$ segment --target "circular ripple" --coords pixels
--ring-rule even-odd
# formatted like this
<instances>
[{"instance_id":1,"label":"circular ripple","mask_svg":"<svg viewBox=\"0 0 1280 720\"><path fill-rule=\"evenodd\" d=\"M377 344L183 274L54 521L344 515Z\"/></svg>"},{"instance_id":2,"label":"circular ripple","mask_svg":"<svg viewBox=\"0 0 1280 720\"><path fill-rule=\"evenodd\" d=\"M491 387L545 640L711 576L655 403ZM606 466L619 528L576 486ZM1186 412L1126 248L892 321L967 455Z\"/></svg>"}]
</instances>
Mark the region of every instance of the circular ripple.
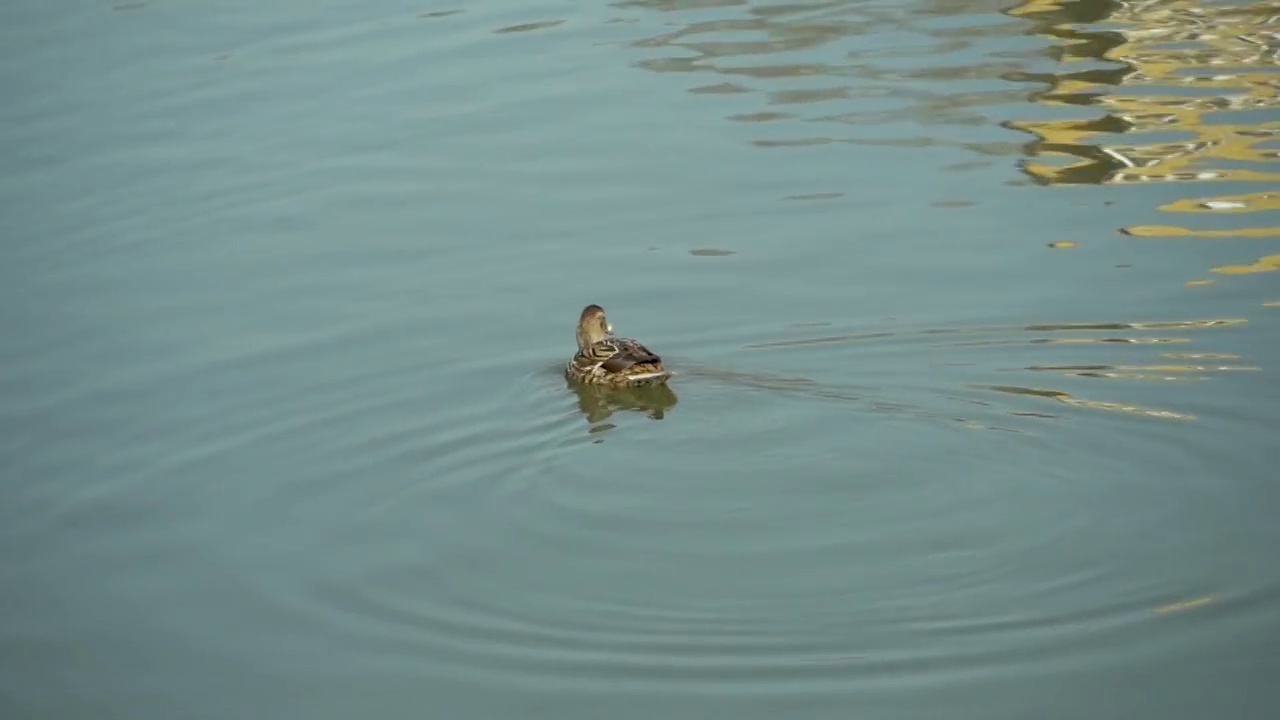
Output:
<instances>
[{"instance_id":1,"label":"circular ripple","mask_svg":"<svg viewBox=\"0 0 1280 720\"><path fill-rule=\"evenodd\" d=\"M456 415L444 438L451 450L428 463L435 477L349 528L353 539L369 531L389 542L370 565L368 544L353 550L351 578L320 585L287 600L309 615L329 620L380 658L444 657L450 675L581 689L599 677L637 688L679 687L693 691L748 684L758 692L845 690L864 682L920 683L977 672L1018 672L1073 654L1093 653L1151 615L1150 609L1169 588L1132 574L1131 558L1117 557L1107 543L1120 529L1102 524L1096 512L1101 483L1050 464L1031 474L1032 459L1070 451L1070 442L972 431L914 416L892 432L902 451L885 451L886 436L870 425L883 417L785 393L756 396L751 422L734 423L740 434L727 439L704 412L727 390L695 379L681 385L682 410L657 423L640 413L623 413L606 443L574 442L591 434L573 395L550 369L492 395L512 411L496 424L490 407ZM846 446L816 453L813 444L789 447L771 440L817 434L837 419L849 425ZM1169 520L1170 507L1156 504L1149 514L1130 518L1124 535L1154 532ZM1117 461L1102 459L1089 467L1114 474L1118 491L1133 491ZM745 464L734 458L733 448L762 448ZM897 469L908 452L915 467L909 475Z\"/></svg>"}]
</instances>

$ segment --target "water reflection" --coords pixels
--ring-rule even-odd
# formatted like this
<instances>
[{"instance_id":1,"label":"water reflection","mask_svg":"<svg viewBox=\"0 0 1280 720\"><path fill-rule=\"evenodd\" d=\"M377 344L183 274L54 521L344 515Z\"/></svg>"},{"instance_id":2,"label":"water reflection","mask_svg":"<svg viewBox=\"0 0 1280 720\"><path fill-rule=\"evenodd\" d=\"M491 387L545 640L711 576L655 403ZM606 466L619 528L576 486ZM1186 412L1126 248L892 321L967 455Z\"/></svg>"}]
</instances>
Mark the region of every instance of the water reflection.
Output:
<instances>
[{"instance_id":1,"label":"water reflection","mask_svg":"<svg viewBox=\"0 0 1280 720\"><path fill-rule=\"evenodd\" d=\"M1280 270L1280 254L1276 254L1262 257L1248 264L1239 264L1218 266L1213 268L1213 272L1224 274L1245 274Z\"/></svg>"},{"instance_id":2,"label":"water reflection","mask_svg":"<svg viewBox=\"0 0 1280 720\"><path fill-rule=\"evenodd\" d=\"M1063 6L1041 0L1030 0L1009 14L1037 21L1037 33L1063 42L1057 51L1069 69L1051 74L1022 74L1010 78L1048 83L1048 89L1035 95L1040 104L1100 106L1107 114L1088 120L1020 121L1009 125L1038 136L1023 170L1039 181L1051 184L1226 180L1273 180L1280 177L1265 167L1231 167L1236 163L1267 162L1275 157L1261 145L1280 131L1276 123L1259 123L1238 115L1238 111L1276 108L1277 96L1275 19L1280 9L1270 4L1201 7L1201 3L1181 0L1116 3L1079 2ZM1108 142L1096 135L1148 133L1157 136L1145 142ZM1092 65L1076 71L1072 65L1102 60L1113 65L1102 70ZM1104 22L1105 26L1082 28L1079 24ZM1066 160L1058 165L1042 161L1054 158ZM1167 139L1174 132L1190 139ZM1078 14L1085 8L1093 10L1087 18Z\"/></svg>"},{"instance_id":3,"label":"water reflection","mask_svg":"<svg viewBox=\"0 0 1280 720\"><path fill-rule=\"evenodd\" d=\"M1273 166L1277 151L1268 144L1280 134L1280 123L1251 111L1280 108L1280 76L1276 76L1280 6L1268 3L1208 6L1184 0L1150 0L1117 3L1083 2L1060 5L1042 0L1029 0L1008 14L1036 21L1036 33L1054 39L1066 69L1049 74L1014 74L1010 79L1047 83L1049 89L1036 93L1036 101L1047 106L1097 106L1106 112L1102 117L1079 120L1014 121L1008 125L1038 136L1022 169L1031 177L1045 184L1236 181L1272 181L1280 179ZM1274 193L1262 192L1205 200L1185 200L1162 209L1183 212L1243 211L1274 208ZM1119 135L1137 136L1122 143Z\"/></svg>"},{"instance_id":4,"label":"water reflection","mask_svg":"<svg viewBox=\"0 0 1280 720\"><path fill-rule=\"evenodd\" d=\"M1057 365L1029 366L1026 370L1037 372L1049 372L1082 377L1124 379L1168 380L1167 381L1204 379L1204 373L1222 372L1255 371L1262 369L1254 366L1209 365L1157 364L1147 365Z\"/></svg>"},{"instance_id":5,"label":"water reflection","mask_svg":"<svg viewBox=\"0 0 1280 720\"><path fill-rule=\"evenodd\" d=\"M1061 110L1098 109L1100 117L1010 121L1006 126L1035 135L1020 166L1026 175L1045 186L1089 184L1116 185L1167 183L1202 186L1229 182L1230 193L1200 194L1164 202L1157 209L1195 223L1193 227L1175 223L1133 224L1119 229L1134 238L1237 238L1252 241L1280 237L1280 227L1249 221L1280 208L1280 197L1269 184L1280 179L1276 166L1280 125L1275 109L1280 106L1280 3L1205 3L1182 0L1087 1L1061 4L1047 0L1028 0L1007 14L1034 22L1034 32L1052 42L1061 67L1050 73L1012 73L1009 80L1043 83L1046 87L1032 96L1038 105ZM1085 369L1048 365L1037 368L1088 376L1144 380L1180 378L1185 374L1259 368L1248 366L1205 366L1197 363L1174 367L1155 364ZM1203 268L1221 277L1280 270L1280 255L1260 255L1251 262L1242 262L1235 252L1230 261ZM1180 284L1189 291L1201 292L1215 280L1193 277ZM1254 190L1249 184L1269 183Z\"/></svg>"},{"instance_id":6,"label":"water reflection","mask_svg":"<svg viewBox=\"0 0 1280 720\"><path fill-rule=\"evenodd\" d=\"M1280 196L1269 183L1280 179L1280 124L1274 111L1280 104L1280 3L1203 3L1190 0L1026 0L997 16L980 0L922 1L909 3L833 1L756 6L740 0L622 0L616 9L661 15L662 31L631 42L646 54L636 65L651 72L688 75L687 91L733 110L723 115L758 148L808 148L840 144L916 147L953 146L991 157L1018 157L1021 172L1040 186L1229 183L1222 194L1159 200L1159 209L1187 222L1115 223L1130 238L1251 238L1251 243L1280 237L1280 225L1252 221L1280 208ZM1244 324L1246 317L1148 322L1059 323L1000 328L946 328L894 333L876 327L864 332L763 340L747 347L758 349L908 341L907 335L943 335L932 343L955 347L1034 345L1047 357L1016 363L1020 371L1150 383L1255 367L1250 364L1167 363L1155 358L1077 359L1093 345L1111 344L1128 355L1197 342L1192 332ZM1269 248L1253 255L1229 257L1175 280L1179 291L1209 294L1237 276L1280 270L1280 259ZM1060 402L1085 407L1136 412L1155 417L1183 417L1178 411L1150 410L1120 402L1078 400L1055 389ZM786 201L837 199L836 191L783 195ZM964 207L972 200L933 200L933 208ZM977 161L940 168L960 172L991 164ZM1033 137L1029 142L1011 142L1009 129ZM1057 249L1076 247L1074 239L1051 243ZM1149 346L1151 350L1121 350L1119 346Z\"/></svg>"},{"instance_id":7,"label":"water reflection","mask_svg":"<svg viewBox=\"0 0 1280 720\"><path fill-rule=\"evenodd\" d=\"M574 392L577 398L579 410L592 427L589 432L594 433L603 432L613 428L613 424L605 422L617 412L639 412L654 420L664 419L667 412L677 404L678 399L674 391L668 386L630 388L590 385L566 380L566 386Z\"/></svg>"},{"instance_id":8,"label":"water reflection","mask_svg":"<svg viewBox=\"0 0 1280 720\"><path fill-rule=\"evenodd\" d=\"M1016 386L990 386L986 389L998 392L1016 395L1033 396L1051 399L1064 404L1109 411L1136 414L1155 418L1189 420L1196 419L1193 415L1162 409L1139 406L1134 404L1077 398L1064 391Z\"/></svg>"}]
</instances>

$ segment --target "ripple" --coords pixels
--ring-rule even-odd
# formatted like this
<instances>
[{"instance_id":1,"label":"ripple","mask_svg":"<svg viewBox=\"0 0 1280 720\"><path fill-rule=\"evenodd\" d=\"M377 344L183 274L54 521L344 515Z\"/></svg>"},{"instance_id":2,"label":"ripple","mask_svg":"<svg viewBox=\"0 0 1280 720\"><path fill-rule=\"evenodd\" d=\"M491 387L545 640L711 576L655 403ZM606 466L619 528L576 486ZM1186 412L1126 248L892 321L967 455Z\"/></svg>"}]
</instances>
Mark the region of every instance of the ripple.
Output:
<instances>
[{"instance_id":1,"label":"ripple","mask_svg":"<svg viewBox=\"0 0 1280 720\"><path fill-rule=\"evenodd\" d=\"M799 483L786 474L796 456L774 450L731 478L712 473L723 450L714 432L692 432L690 437L668 438L661 450L624 442L611 463L583 462L581 446L564 445L529 453L503 484L431 501L466 501L473 528L421 553L394 553L366 565L358 580L291 590L277 599L309 617L323 619L380 660L426 654L446 660L449 676L581 692L601 678L628 688L698 693L750 686L755 693L842 692L885 681L908 687L981 673L1009 672L1087 652L1169 604L1167 589L1123 574L1122 566L1086 555L1050 574L1036 569L1045 552L1099 530L1097 516L1045 507L1040 515L991 524L992 510L1021 493L1062 492L1071 482L1069 473L1049 472L1039 478L1001 472L1006 458L976 454L989 479L961 494L940 492L947 476L925 473L906 486L887 477L849 479L819 458L807 458L810 468L828 468ZM1166 505L1131 522L1130 532L1159 527L1172 509ZM673 463L707 466L703 481L691 483L687 472L669 472ZM777 426L765 415L745 441L757 443ZM539 439L540 445L568 429L556 420ZM933 441L960 449L946 434L929 433ZM1089 503L1089 495L1066 493L1067 502ZM541 374L527 380L539 388L553 384ZM673 579L682 584L681 594L665 590ZM1098 586L1109 587L1111 599L1098 598ZM855 642L836 628L857 629ZM694 372L689 387L710 376ZM575 578L569 585L549 578Z\"/></svg>"},{"instance_id":2,"label":"ripple","mask_svg":"<svg viewBox=\"0 0 1280 720\"><path fill-rule=\"evenodd\" d=\"M717 74L731 78L729 82L693 85L688 91L697 94L757 94L767 109L727 116L732 121L764 122L794 137L755 137L748 142L761 148L796 148L833 144L916 142L920 139L875 137L873 128L888 127L899 132L912 125L955 125L979 127L992 125L986 109L1021 102L1027 93L1007 85L1002 76L1035 61L1037 54L1023 43L1021 22L982 23L958 27L936 22L972 8L914 7L909 14L878 4L845 1L750 7L744 3L620 2L618 8L656 10L668 15L689 15L674 29L632 41L635 47L653 53L676 51L676 56L647 57L636 66L658 73ZM926 142L1014 154L1017 146L947 140L934 135ZM817 134L809 127L818 124L861 130L849 135ZM971 53L981 43L988 59L959 58L964 50ZM918 59L928 55L931 66L920 68ZM773 106L787 106L788 113L774 112Z\"/></svg>"},{"instance_id":3,"label":"ripple","mask_svg":"<svg viewBox=\"0 0 1280 720\"><path fill-rule=\"evenodd\" d=\"M1124 403L1094 400L1074 397L1068 393L1056 390L1011 386L992 386L987 389L1004 393L1045 397L1066 404L1114 412L1130 413L1155 418L1188 420L1195 419L1195 416L1162 409L1145 407Z\"/></svg>"},{"instance_id":4,"label":"ripple","mask_svg":"<svg viewBox=\"0 0 1280 720\"><path fill-rule=\"evenodd\" d=\"M1087 362L1053 362L1039 358L1018 369L995 366L990 358L979 358L976 363L993 373L1024 372L1036 374L1055 373L1067 377L1119 381L1136 388L1136 383L1194 381L1225 373L1261 372L1260 365L1205 362L1216 360L1239 360L1238 354L1196 350L1153 353L1139 348L1205 342L1191 337L1173 337L1145 334L1153 331L1182 330L1209 331L1246 325L1245 318L1199 318L1183 320L1039 323L1021 326L990 326L902 329L808 337L748 343L746 349L766 351L802 350L849 344L870 345L907 356L929 353L931 348L977 348L1008 347L1043 348L1034 352L1068 353L1071 348L1137 346L1123 353L1129 361L1099 362L1095 356ZM1048 398L1065 405L1089 411L1099 410L1148 418L1193 420L1196 415L1173 408L1151 407L1137 402L1089 397L1097 390L1081 390L1082 397L1066 390L1019 385L974 383L968 388L981 388L1007 394ZM876 400L877 391L862 388L855 391L799 378L756 378L746 375L735 381L789 393L832 399L931 420L951 417L947 412ZM1007 414L1018 417L1057 417L1012 407ZM1146 352L1157 357L1151 362L1133 362L1134 352ZM951 400L950 394L967 388L934 388L935 393ZM995 429L1011 429L989 419L977 425ZM958 356L953 355L953 365L964 366ZM715 376L695 368L694 375ZM1127 330L1129 334L1097 335ZM1171 359L1197 362L1170 363ZM1016 357L1029 357L1023 350Z\"/></svg>"},{"instance_id":5,"label":"ripple","mask_svg":"<svg viewBox=\"0 0 1280 720\"><path fill-rule=\"evenodd\" d=\"M566 21L562 19L522 23L503 27L492 31L497 34L522 33L552 28L562 24Z\"/></svg>"},{"instance_id":6,"label":"ripple","mask_svg":"<svg viewBox=\"0 0 1280 720\"><path fill-rule=\"evenodd\" d=\"M1249 186L1275 173L1269 91L1235 46L1251 45L1267 69L1273 41L1249 13L1233 15L1245 41L1203 35L1226 15L1178 3L1178 17L1130 3L1025 4L1002 17L984 3L802 2L759 6L736 0L647 0L615 4L624 19L577 13L549 53L509 62L489 47L552 38L524 7L411 26L326 16L295 35L271 26L207 87L176 73L148 101L126 95L116 130L166 159L178 148L196 169L224 156L247 162L216 182L162 182L32 207L31 229L68 222L59 210L97 206L75 238L53 231L22 249L21 283L3 312L24 327L3 350L6 578L15 592L59 590L58 603L31 593L6 627L49 642L29 659L56 675L64 648L81 648L70 677L106 676L104 697L198 686L200 678L237 670L285 702L331 687L343 697L391 697L367 678L399 678L429 701L518 690L516 715L566 692L618 705L618 689L658 697L849 703L878 693L890 703L940 690L1000 698L974 682L1103 673L1214 646L1182 636L1227 618L1256 636L1276 606L1275 584L1251 549L1269 547L1267 320L1245 274L1270 271L1272 190ZM543 318L557 293L595 292L604 287L647 309L677 376L671 386L633 391L566 384L559 367L565 328ZM664 84L714 121L673 123L658 136L737 146L722 173L689 177L725 186L685 204L645 194L668 177L684 146L638 150L628 82ZM1184 289L1187 273L1123 272L1123 283L1161 282L1187 303L1130 303L1094 289L1124 253L1148 253L1153 266L1184 250L1220 280ZM1257 225L1247 242L1147 242L1111 234L1117 226L1240 236L1229 223ZM1145 197L1176 224L1127 214L1093 227L1104 198ZM1027 239L1016 212L1023 200L1045 206L1045 237ZM985 193L970 177L1018 172L1040 184ZM806 253L807 232L858 245L851 255ZM952 223L910 250L915 212ZM896 181L915 172L948 185L922 199ZM797 187L762 183L780 158L796 165ZM183 133L240 132L222 145L159 133L170 122ZM452 57L466 72L413 74L424 58ZM927 263L941 289L919 297L907 279ZM887 260L883 293L867 291L864 262ZM98 169L134 155L137 146L113 140ZM54 141L92 136L96 123L56 127ZM566 177L616 190L600 205ZM266 47L276 65L233 83ZM1041 242L1063 236L1078 249L1045 256ZM951 294L951 283L992 284L997 292ZM1170 201L1179 186L1224 190ZM28 134L57 119L30 111ZM924 163L895 177L881 163ZM1170 71L1166 49L1191 52ZM1190 61L1212 74L1180 78ZM310 105L318 88L342 100ZM206 72L212 52L188 51ZM89 184L115 191L115 173ZM1235 243L1243 254L1208 262ZM814 226L775 218L821 216ZM612 53L617 73L595 73Z\"/></svg>"}]
</instances>

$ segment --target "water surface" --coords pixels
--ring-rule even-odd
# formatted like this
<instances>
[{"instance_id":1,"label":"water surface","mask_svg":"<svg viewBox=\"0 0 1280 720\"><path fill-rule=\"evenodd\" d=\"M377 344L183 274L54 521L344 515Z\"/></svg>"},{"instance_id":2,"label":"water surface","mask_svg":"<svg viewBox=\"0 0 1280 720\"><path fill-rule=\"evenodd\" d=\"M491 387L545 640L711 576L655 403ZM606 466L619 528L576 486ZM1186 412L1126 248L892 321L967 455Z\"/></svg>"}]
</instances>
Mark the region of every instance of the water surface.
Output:
<instances>
[{"instance_id":1,"label":"water surface","mask_svg":"<svg viewBox=\"0 0 1280 720\"><path fill-rule=\"evenodd\" d=\"M0 268L0 608L0 700L10 717L505 717L1264 718L1275 712L1280 586L1276 429L1280 428L1277 59L1280 7L1273 3L900 1L781 3L717 1L200 4L11 2L0 10L3 258ZM579 309L601 302L618 332L643 338L678 374L666 390L612 393L571 386L560 375Z\"/></svg>"}]
</instances>

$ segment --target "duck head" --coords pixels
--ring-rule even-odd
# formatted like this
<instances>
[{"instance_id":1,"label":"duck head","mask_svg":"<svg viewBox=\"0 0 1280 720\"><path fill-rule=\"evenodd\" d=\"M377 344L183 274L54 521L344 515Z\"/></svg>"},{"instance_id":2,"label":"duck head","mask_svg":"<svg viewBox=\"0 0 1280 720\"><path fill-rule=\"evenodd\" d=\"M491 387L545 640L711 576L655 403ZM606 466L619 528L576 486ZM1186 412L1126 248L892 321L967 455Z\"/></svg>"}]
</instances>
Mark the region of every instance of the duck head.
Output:
<instances>
[{"instance_id":1,"label":"duck head","mask_svg":"<svg viewBox=\"0 0 1280 720\"><path fill-rule=\"evenodd\" d=\"M614 331L607 320L604 311L600 306L593 304L584 308L577 323L576 334L577 344L580 349L586 348L603 339Z\"/></svg>"}]
</instances>

